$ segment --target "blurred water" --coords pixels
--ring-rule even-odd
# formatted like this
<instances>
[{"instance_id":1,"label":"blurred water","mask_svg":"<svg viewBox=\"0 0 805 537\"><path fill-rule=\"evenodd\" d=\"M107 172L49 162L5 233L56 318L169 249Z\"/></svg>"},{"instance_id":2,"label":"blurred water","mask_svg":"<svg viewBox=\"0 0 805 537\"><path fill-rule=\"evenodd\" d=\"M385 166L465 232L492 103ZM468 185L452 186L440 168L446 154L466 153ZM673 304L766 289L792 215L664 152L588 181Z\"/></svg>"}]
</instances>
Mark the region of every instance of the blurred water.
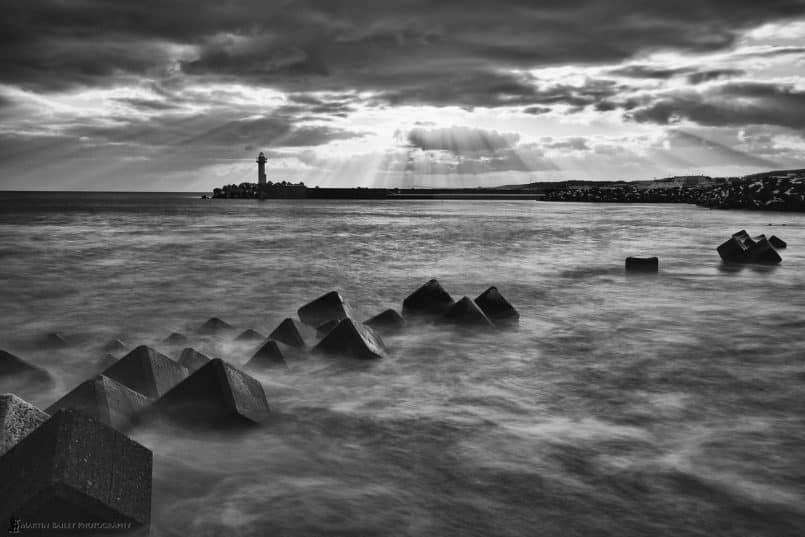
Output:
<instances>
[{"instance_id":1,"label":"blurred water","mask_svg":"<svg viewBox=\"0 0 805 537\"><path fill-rule=\"evenodd\" d=\"M805 369L802 336L805 320L805 218L796 215L713 211L690 206L431 201L368 202L199 200L187 195L1 193L0 202L0 346L50 369L58 380L53 390L21 394L45 407L93 372L104 342L117 336L132 345L147 343L174 357L179 350L160 343L172 330L188 333L200 351L243 365L254 349L226 339L191 336L194 329L211 315L266 334L302 304L331 289L341 290L361 319L395 306L414 288L435 276L456 299L496 285L521 312L520 328L513 332L467 335L424 326L385 340L392 351L389 359L365 365L317 358L292 363L289 372L261 376L276 418L264 428L240 436L197 435L174 430L137 430L132 436L155 451L153 535L323 535L800 536L805 534ZM753 233L777 234L790 244L779 267L726 270L713 247L742 227ZM661 271L657 277L626 277L622 260L631 253L660 255ZM76 346L57 352L27 348L25 342L46 331L62 331Z\"/></svg>"}]
</instances>

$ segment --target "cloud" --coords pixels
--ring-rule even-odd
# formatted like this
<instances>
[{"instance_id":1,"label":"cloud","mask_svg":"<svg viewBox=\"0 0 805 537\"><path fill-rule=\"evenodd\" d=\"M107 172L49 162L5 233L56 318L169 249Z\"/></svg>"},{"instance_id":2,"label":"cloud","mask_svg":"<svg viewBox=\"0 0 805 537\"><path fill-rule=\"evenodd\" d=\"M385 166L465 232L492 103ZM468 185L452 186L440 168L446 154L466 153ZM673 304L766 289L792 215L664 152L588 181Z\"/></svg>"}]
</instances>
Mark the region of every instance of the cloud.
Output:
<instances>
[{"instance_id":1,"label":"cloud","mask_svg":"<svg viewBox=\"0 0 805 537\"><path fill-rule=\"evenodd\" d=\"M690 130L672 129L667 134L665 140L669 143L668 148L664 150L672 153L694 157L693 162L701 161L697 156L706 155L710 163L717 163L729 165L753 166L761 168L773 168L775 163L768 159L742 151L712 137L708 137L706 132L698 133ZM730 140L733 144L736 140Z\"/></svg>"},{"instance_id":2,"label":"cloud","mask_svg":"<svg viewBox=\"0 0 805 537\"><path fill-rule=\"evenodd\" d=\"M793 55L801 55L805 53L805 47L791 46L772 46L770 47L765 47L761 50L751 50L740 52L740 56L747 57L759 57L763 58L784 56Z\"/></svg>"},{"instance_id":3,"label":"cloud","mask_svg":"<svg viewBox=\"0 0 805 537\"><path fill-rule=\"evenodd\" d=\"M646 65L629 65L606 72L609 75L627 77L631 78L652 79L659 79L663 80L672 78L690 72L691 68L665 68Z\"/></svg>"},{"instance_id":4,"label":"cloud","mask_svg":"<svg viewBox=\"0 0 805 537\"><path fill-rule=\"evenodd\" d=\"M805 26L788 27L785 39L774 37L784 21L796 23L805 16L802 0L704 0L685 2L566 0L439 1L358 2L354 0L235 0L224 2L177 0L110 2L103 0L28 0L7 5L0 21L0 130L10 148L0 148L0 169L7 178L18 172L47 178L69 177L69 159L100 161L98 176L112 158L137 162L124 168L154 175L187 167L187 163L236 160L258 148L282 153L287 160L334 171L342 150L370 154L362 163L376 171L378 159L403 174L413 158L416 173L504 174L556 169L556 158L587 173L598 173L595 156L624 160L643 167L650 157L593 141L596 135L657 134L681 126L751 131L756 124L778 133L769 140L757 132L740 140L717 139L721 145L790 156L798 154L797 142L785 142L775 128L801 131L805 125L801 79L795 55L804 53L797 39ZM56 150L64 165L52 169L49 159L28 159L27 155ZM697 143L696 155L725 154L717 146ZM77 163L75 176L87 175Z\"/></svg>"},{"instance_id":5,"label":"cloud","mask_svg":"<svg viewBox=\"0 0 805 537\"><path fill-rule=\"evenodd\" d=\"M509 149L518 142L520 135L515 133L502 133L466 127L453 127L449 128L435 129L418 128L412 129L407 135L407 141L412 146L424 150L448 151L457 155L493 155L502 149Z\"/></svg>"},{"instance_id":6,"label":"cloud","mask_svg":"<svg viewBox=\"0 0 805 537\"><path fill-rule=\"evenodd\" d=\"M668 125L684 120L692 121L701 125L724 126L736 126L756 124L775 125L798 129L805 129L805 91L801 91L790 85L757 82L741 83L726 83L703 91L686 90L673 92L658 96L653 101L630 112L628 117L638 122Z\"/></svg>"},{"instance_id":7,"label":"cloud","mask_svg":"<svg viewBox=\"0 0 805 537\"><path fill-rule=\"evenodd\" d=\"M520 136L515 133L501 133L497 131L455 126L448 128L414 128L406 134L403 149L407 148L405 170L423 174L448 174L475 175L499 172L524 172L556 169L555 165L545 157L543 148L537 144L519 144Z\"/></svg>"},{"instance_id":8,"label":"cloud","mask_svg":"<svg viewBox=\"0 0 805 537\"><path fill-rule=\"evenodd\" d=\"M587 139L580 137L571 137L565 139L555 140L548 138L543 141L542 146L546 149L570 151L585 151L590 149Z\"/></svg>"},{"instance_id":9,"label":"cloud","mask_svg":"<svg viewBox=\"0 0 805 537\"><path fill-rule=\"evenodd\" d=\"M639 79L668 80L684 76L688 83L695 85L715 80L739 76L745 74L745 70L730 68L708 69L698 69L691 66L671 68L667 68L649 65L638 64L634 65L629 65L608 71L606 75Z\"/></svg>"},{"instance_id":10,"label":"cloud","mask_svg":"<svg viewBox=\"0 0 805 537\"><path fill-rule=\"evenodd\" d=\"M133 76L164 80L204 79L276 86L292 92L319 88L336 91L359 89L385 95L388 102L454 103L461 106L499 106L514 102L526 105L533 92L527 80L511 75L511 71L571 63L616 63L646 51L665 49L708 51L730 48L743 30L767 22L805 15L805 5L795 0L750 1L704 0L693 3L675 4L629 0L616 3L588 0L557 2L446 0L436 10L426 0L363 3L350 0L317 0L274 2L247 0L222 3L181 0L126 3L86 0L80 3L51 0L29 0L6 9L0 28L0 69L6 82L29 88L64 88L79 85L108 85ZM658 69L653 76L670 76Z\"/></svg>"},{"instance_id":11,"label":"cloud","mask_svg":"<svg viewBox=\"0 0 805 537\"><path fill-rule=\"evenodd\" d=\"M180 108L180 107L177 103L161 100L137 98L117 98L116 100L121 103L126 104L136 109L148 111L161 111L176 110Z\"/></svg>"},{"instance_id":12,"label":"cloud","mask_svg":"<svg viewBox=\"0 0 805 537\"><path fill-rule=\"evenodd\" d=\"M552 109L548 107L540 106L531 106L524 109L523 108L523 112L528 114L535 115L539 115L549 113Z\"/></svg>"},{"instance_id":13,"label":"cloud","mask_svg":"<svg viewBox=\"0 0 805 537\"><path fill-rule=\"evenodd\" d=\"M721 79L741 76L747 73L743 70L739 69L711 69L691 73L687 76L687 80L689 83L694 85Z\"/></svg>"}]
</instances>

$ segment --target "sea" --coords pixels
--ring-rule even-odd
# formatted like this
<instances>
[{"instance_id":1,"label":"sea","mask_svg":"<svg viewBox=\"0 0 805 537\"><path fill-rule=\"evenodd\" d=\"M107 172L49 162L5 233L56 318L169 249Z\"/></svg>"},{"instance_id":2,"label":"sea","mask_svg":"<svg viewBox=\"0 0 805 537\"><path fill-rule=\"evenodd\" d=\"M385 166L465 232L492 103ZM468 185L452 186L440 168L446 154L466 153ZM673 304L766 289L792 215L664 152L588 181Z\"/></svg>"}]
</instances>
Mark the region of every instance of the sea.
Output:
<instances>
[{"instance_id":1,"label":"sea","mask_svg":"<svg viewBox=\"0 0 805 537\"><path fill-rule=\"evenodd\" d=\"M196 350L242 367L256 348L232 337L247 328L266 335L301 306L332 289L342 293L359 321L401 304L408 294L435 277L454 298L474 297L493 285L521 312L518 327L491 331L459 331L436 324L417 324L384 339L389 356L370 362L317 356L289 361L288 370L253 374L264 386L273 415L268 423L247 432L194 431L158 426L134 429L130 436L154 452L151 536L602 536L803 537L805 522L805 217L797 214L711 210L690 205L557 203L528 201L203 200L196 194L0 192L0 347L49 370L56 384L43 392L5 385L44 409L99 369L104 344L117 337L131 347L146 343L174 359L183 348L163 342L171 332L182 332ZM779 266L724 266L715 247L741 228L752 234L776 235L789 243ZM657 255L661 264L657 275L634 276L623 270L628 255ZM201 336L196 329L210 317L218 317L238 328L231 336ZM55 352L31 344L51 331L61 333L71 346Z\"/></svg>"}]
</instances>

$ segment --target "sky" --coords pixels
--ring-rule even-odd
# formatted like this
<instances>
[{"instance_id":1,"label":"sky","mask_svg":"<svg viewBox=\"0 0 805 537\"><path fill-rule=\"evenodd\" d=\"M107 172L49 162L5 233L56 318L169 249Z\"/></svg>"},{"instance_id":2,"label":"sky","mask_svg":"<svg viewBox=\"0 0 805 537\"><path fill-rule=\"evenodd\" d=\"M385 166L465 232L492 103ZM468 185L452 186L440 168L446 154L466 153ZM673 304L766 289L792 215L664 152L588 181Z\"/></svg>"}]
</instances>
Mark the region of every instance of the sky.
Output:
<instances>
[{"instance_id":1,"label":"sky","mask_svg":"<svg viewBox=\"0 0 805 537\"><path fill-rule=\"evenodd\" d=\"M805 168L805 0L609 0L305 0L221 0L214 2L179 0L5 0L0 21L0 189L206 191L223 184L257 181L255 158L261 150L268 156L268 180L303 181L307 186L470 187L573 179L632 180L681 175L737 176L775 169Z\"/></svg>"}]
</instances>

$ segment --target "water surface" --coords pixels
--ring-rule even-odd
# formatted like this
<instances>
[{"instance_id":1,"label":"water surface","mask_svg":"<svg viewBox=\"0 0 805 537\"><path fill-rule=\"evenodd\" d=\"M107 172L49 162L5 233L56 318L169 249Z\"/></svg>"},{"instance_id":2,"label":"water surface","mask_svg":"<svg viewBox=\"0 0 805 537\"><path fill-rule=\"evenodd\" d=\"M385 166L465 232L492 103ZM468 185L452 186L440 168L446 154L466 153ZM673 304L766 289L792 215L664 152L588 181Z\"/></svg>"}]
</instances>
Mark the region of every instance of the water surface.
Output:
<instances>
[{"instance_id":1,"label":"water surface","mask_svg":"<svg viewBox=\"0 0 805 537\"><path fill-rule=\"evenodd\" d=\"M319 358L291 362L289 372L261 375L276 420L246 435L191 434L176 430L138 430L132 435L155 452L152 535L266 535L643 536L800 536L805 534L805 388L802 335L805 322L805 219L798 215L716 211L683 205L638 205L476 201L419 201L369 202L200 200L191 195L2 193L0 201L0 345L51 370L58 380L54 390L23 394L45 407L95 371L103 343L117 336L133 346L146 342L174 358L180 350L161 343L171 331L187 332L198 350L242 366L255 348L234 343L231 337L201 338L192 332L211 315L266 334L304 303L331 289L340 290L362 320L400 303L409 292L435 276L454 297L475 296L494 284L522 313L518 331L470 335L422 325L387 340L390 358L369 364ZM713 248L743 227L753 234L777 234L790 244L780 267L723 268ZM626 255L659 255L662 271L655 277L627 277L622 268ZM28 338L59 330L76 344L71 350L52 353L24 347Z\"/></svg>"}]
</instances>

